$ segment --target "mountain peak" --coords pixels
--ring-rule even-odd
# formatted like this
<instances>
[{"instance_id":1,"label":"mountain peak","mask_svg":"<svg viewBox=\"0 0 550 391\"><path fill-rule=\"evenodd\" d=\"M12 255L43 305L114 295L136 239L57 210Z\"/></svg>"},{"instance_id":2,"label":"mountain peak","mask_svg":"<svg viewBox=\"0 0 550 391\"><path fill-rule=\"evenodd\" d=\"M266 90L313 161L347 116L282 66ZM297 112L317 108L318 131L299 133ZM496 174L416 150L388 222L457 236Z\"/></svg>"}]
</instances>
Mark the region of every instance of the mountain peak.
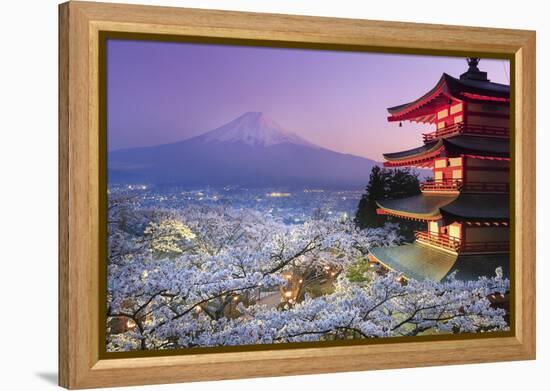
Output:
<instances>
[{"instance_id":1,"label":"mountain peak","mask_svg":"<svg viewBox=\"0 0 550 391\"><path fill-rule=\"evenodd\" d=\"M255 187L340 187L361 189L368 180L369 173L376 162L368 159L337 152L311 144L297 135L286 130L266 115L258 112L248 112L220 127L200 136L174 143L142 148L138 148L109 152L109 183L148 183L166 185L180 185L192 187L237 185Z\"/></svg>"},{"instance_id":2,"label":"mountain peak","mask_svg":"<svg viewBox=\"0 0 550 391\"><path fill-rule=\"evenodd\" d=\"M270 146L285 143L304 145L314 147L314 145L297 135L285 129L280 125L265 114L261 112L247 112L232 121L200 136L199 139L208 142L243 142L249 145L256 146Z\"/></svg>"},{"instance_id":3,"label":"mountain peak","mask_svg":"<svg viewBox=\"0 0 550 391\"><path fill-rule=\"evenodd\" d=\"M237 118L244 118L259 119L263 117L268 117L262 112L258 112L250 111L252 112L247 112L243 114L239 117Z\"/></svg>"}]
</instances>

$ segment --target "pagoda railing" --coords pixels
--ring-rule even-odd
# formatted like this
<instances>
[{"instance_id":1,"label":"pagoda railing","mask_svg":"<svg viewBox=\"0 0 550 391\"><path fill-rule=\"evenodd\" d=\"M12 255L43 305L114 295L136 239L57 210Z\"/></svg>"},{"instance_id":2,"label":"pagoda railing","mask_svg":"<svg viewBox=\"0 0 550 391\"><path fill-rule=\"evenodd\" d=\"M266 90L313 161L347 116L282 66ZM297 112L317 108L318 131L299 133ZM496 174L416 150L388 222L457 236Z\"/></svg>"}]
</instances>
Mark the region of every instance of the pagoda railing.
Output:
<instances>
[{"instance_id":1,"label":"pagoda railing","mask_svg":"<svg viewBox=\"0 0 550 391\"><path fill-rule=\"evenodd\" d=\"M442 180L429 180L424 182L420 184L421 191L439 191L443 192L450 191L460 191L463 185L462 180L458 179L446 179Z\"/></svg>"},{"instance_id":2,"label":"pagoda railing","mask_svg":"<svg viewBox=\"0 0 550 391\"><path fill-rule=\"evenodd\" d=\"M423 138L424 142L428 142L440 138L457 134L468 134L489 136L498 137L509 137L509 128L502 126L482 125L466 124L462 122L461 123L453 124L443 128L439 129L435 132L423 134Z\"/></svg>"},{"instance_id":3,"label":"pagoda railing","mask_svg":"<svg viewBox=\"0 0 550 391\"><path fill-rule=\"evenodd\" d=\"M438 233L440 234L433 233L426 231L418 231L414 233L417 241L422 242L456 252L460 251L461 245L461 240L458 238L444 234Z\"/></svg>"},{"instance_id":4,"label":"pagoda railing","mask_svg":"<svg viewBox=\"0 0 550 391\"><path fill-rule=\"evenodd\" d=\"M454 192L458 191L469 192L509 193L509 183L499 182L484 182L464 181L460 179L445 179L443 180L428 180L420 184L420 190L424 192Z\"/></svg>"},{"instance_id":5,"label":"pagoda railing","mask_svg":"<svg viewBox=\"0 0 550 391\"><path fill-rule=\"evenodd\" d=\"M504 252L509 251L510 245L509 241L495 241L473 242L464 242L459 238L440 233L434 233L427 231L418 231L414 233L417 241L432 245L455 252Z\"/></svg>"},{"instance_id":6,"label":"pagoda railing","mask_svg":"<svg viewBox=\"0 0 550 391\"><path fill-rule=\"evenodd\" d=\"M464 181L460 179L446 179L442 180L428 180L420 184L421 191L448 192L464 191L465 192L478 192L501 193L505 193L509 192L509 183L501 182L486 182Z\"/></svg>"},{"instance_id":7,"label":"pagoda railing","mask_svg":"<svg viewBox=\"0 0 550 391\"><path fill-rule=\"evenodd\" d=\"M509 183L499 182L478 182L466 181L462 186L461 190L467 192L486 192L509 193Z\"/></svg>"}]
</instances>

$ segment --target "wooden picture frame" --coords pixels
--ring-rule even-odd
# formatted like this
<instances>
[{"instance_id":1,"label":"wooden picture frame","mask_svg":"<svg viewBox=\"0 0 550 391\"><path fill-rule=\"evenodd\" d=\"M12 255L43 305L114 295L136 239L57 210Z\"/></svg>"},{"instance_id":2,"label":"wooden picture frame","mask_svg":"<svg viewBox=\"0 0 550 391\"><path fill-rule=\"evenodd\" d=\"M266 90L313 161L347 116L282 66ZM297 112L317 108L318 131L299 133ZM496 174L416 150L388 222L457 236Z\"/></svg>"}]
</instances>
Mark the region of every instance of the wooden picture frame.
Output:
<instances>
[{"instance_id":1,"label":"wooden picture frame","mask_svg":"<svg viewBox=\"0 0 550 391\"><path fill-rule=\"evenodd\" d=\"M59 324L59 384L69 389L304 374L531 359L535 357L535 32L529 31L282 15L82 2L71 2L59 5ZM99 344L103 319L99 313L101 297L99 275L100 237L105 233L99 217L101 179L106 166L100 152L100 106L99 39L101 31L162 34L176 37L217 38L291 45L315 45L319 47L409 53L462 55L468 53L486 53L507 56L515 65L512 69L514 111L511 116L515 126L514 149L514 204L513 247L515 288L513 298L515 317L511 333L504 337L413 342L393 341L382 344L319 347L109 359L101 358Z\"/></svg>"}]
</instances>

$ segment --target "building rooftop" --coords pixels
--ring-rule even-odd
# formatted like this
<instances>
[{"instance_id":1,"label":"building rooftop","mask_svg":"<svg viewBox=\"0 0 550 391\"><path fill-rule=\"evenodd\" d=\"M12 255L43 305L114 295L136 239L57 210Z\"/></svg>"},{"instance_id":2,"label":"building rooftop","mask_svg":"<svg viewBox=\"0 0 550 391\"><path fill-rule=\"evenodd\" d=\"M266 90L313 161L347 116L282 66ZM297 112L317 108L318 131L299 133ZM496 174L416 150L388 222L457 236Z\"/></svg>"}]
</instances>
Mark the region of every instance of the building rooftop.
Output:
<instances>
[{"instance_id":1,"label":"building rooftop","mask_svg":"<svg viewBox=\"0 0 550 391\"><path fill-rule=\"evenodd\" d=\"M511 217L509 211L510 203L509 194L466 193L462 193L451 202L440 207L441 212L444 217L468 220L507 220Z\"/></svg>"},{"instance_id":2,"label":"building rooftop","mask_svg":"<svg viewBox=\"0 0 550 391\"><path fill-rule=\"evenodd\" d=\"M437 151L443 146L442 139L431 141L419 147L403 151L391 153L387 153L383 154L384 158L389 161L396 161L409 159L421 156L427 154L431 154Z\"/></svg>"},{"instance_id":3,"label":"building rooftop","mask_svg":"<svg viewBox=\"0 0 550 391\"><path fill-rule=\"evenodd\" d=\"M458 280L474 280L482 276L490 277L495 276L496 267L501 267L505 277L509 277L509 258L507 254L491 255L457 255L432 247L415 242L415 243L392 247L380 247L370 249L371 255L388 268L403 274L408 278L419 280L431 280L439 282L455 271Z\"/></svg>"},{"instance_id":4,"label":"building rooftop","mask_svg":"<svg viewBox=\"0 0 550 391\"><path fill-rule=\"evenodd\" d=\"M411 102L392 107L387 109L390 114L387 121L413 120L411 121L433 123L436 119L436 112L440 107L449 104L449 96L456 101L474 100L484 98L490 98L493 100L507 102L509 101L510 93L509 85L500 84L491 82L487 79L483 80L464 78L460 79L455 78L445 73L443 73L440 79L432 89L419 98Z\"/></svg>"},{"instance_id":5,"label":"building rooftop","mask_svg":"<svg viewBox=\"0 0 550 391\"><path fill-rule=\"evenodd\" d=\"M441 218L440 208L450 203L456 199L458 195L454 194L421 194L414 196L405 198L388 200L383 200L377 201L377 205L386 213L403 217L422 220L435 220Z\"/></svg>"},{"instance_id":6,"label":"building rooftop","mask_svg":"<svg viewBox=\"0 0 550 391\"><path fill-rule=\"evenodd\" d=\"M502 138L462 135L458 135L456 136L443 139L443 144L447 152L452 155L471 154L483 156L506 157L510 157L510 140L507 138Z\"/></svg>"},{"instance_id":7,"label":"building rooftop","mask_svg":"<svg viewBox=\"0 0 550 391\"><path fill-rule=\"evenodd\" d=\"M510 143L508 138L502 138L462 135L463 134L431 141L419 147L403 151L382 154L390 166L399 165L426 165L425 161L439 157L444 150L447 156L460 156L461 154L468 155L509 158L510 154Z\"/></svg>"}]
</instances>

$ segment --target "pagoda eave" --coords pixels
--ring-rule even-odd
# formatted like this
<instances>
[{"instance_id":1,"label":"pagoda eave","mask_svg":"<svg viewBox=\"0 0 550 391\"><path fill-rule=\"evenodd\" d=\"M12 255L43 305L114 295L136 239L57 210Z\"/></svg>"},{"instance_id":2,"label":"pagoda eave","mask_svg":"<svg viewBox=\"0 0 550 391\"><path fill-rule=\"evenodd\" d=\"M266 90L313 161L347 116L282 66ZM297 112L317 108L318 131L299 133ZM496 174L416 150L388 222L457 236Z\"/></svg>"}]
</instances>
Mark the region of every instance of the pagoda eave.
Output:
<instances>
[{"instance_id":1,"label":"pagoda eave","mask_svg":"<svg viewBox=\"0 0 550 391\"><path fill-rule=\"evenodd\" d=\"M386 167L403 167L407 166L423 168L429 168L433 167L434 159L444 156L453 157L464 156L477 159L491 160L510 161L509 143L507 139L461 134L450 137L437 139L428 142L423 146L404 151L382 154L386 160L383 164Z\"/></svg>"},{"instance_id":2,"label":"pagoda eave","mask_svg":"<svg viewBox=\"0 0 550 391\"><path fill-rule=\"evenodd\" d=\"M473 102L479 101L484 102L489 101L492 103L500 103L507 104L511 103L509 98L499 97L490 96L472 93L463 92L461 95L466 101L475 101Z\"/></svg>"},{"instance_id":3,"label":"pagoda eave","mask_svg":"<svg viewBox=\"0 0 550 391\"><path fill-rule=\"evenodd\" d=\"M443 144L442 140L436 140L427 143L419 147L404 151L382 154L387 161L383 163L385 167L399 167L406 166L427 167L431 167L433 163L433 160L441 155L443 151Z\"/></svg>"},{"instance_id":4,"label":"pagoda eave","mask_svg":"<svg viewBox=\"0 0 550 391\"><path fill-rule=\"evenodd\" d=\"M460 221L509 221L510 217L509 211L510 201L508 194L468 193L461 193L454 201L442 206L440 210L444 218Z\"/></svg>"},{"instance_id":5,"label":"pagoda eave","mask_svg":"<svg viewBox=\"0 0 550 391\"><path fill-rule=\"evenodd\" d=\"M444 73L434 87L428 92L414 101L400 105L388 108L390 115L387 120L391 122L407 120L419 122L434 122L435 118L429 114L437 112L438 108L453 103L468 101L475 101L508 104L510 100L509 86L496 83L492 83L488 80L466 80L458 79Z\"/></svg>"},{"instance_id":6,"label":"pagoda eave","mask_svg":"<svg viewBox=\"0 0 550 391\"><path fill-rule=\"evenodd\" d=\"M439 249L414 242L415 243L392 247L379 247L371 249L368 256L371 261L379 263L386 268L402 274L406 278L412 278L420 281L425 280L430 280L438 282L443 280L452 274L459 280L475 280L481 277L491 277L495 275L497 268L501 268L504 277L508 279L510 267L509 255L505 253L501 254L454 254Z\"/></svg>"},{"instance_id":7,"label":"pagoda eave","mask_svg":"<svg viewBox=\"0 0 550 391\"><path fill-rule=\"evenodd\" d=\"M388 108L390 115L387 120L390 122L408 120L417 120L423 116L430 115L437 111L437 107L444 105L453 97L450 95L446 86L446 76L444 73L434 88L423 96L412 102L397 106ZM433 122L435 118L433 116L433 120L426 122Z\"/></svg>"},{"instance_id":8,"label":"pagoda eave","mask_svg":"<svg viewBox=\"0 0 550 391\"><path fill-rule=\"evenodd\" d=\"M376 202L378 208L376 213L390 215L402 218L420 221L435 221L442 218L440 208L452 202L457 196L456 194L434 195L419 194L415 196L404 198L389 200L380 200Z\"/></svg>"},{"instance_id":9,"label":"pagoda eave","mask_svg":"<svg viewBox=\"0 0 550 391\"><path fill-rule=\"evenodd\" d=\"M510 157L490 156L477 155L473 154L462 154L459 156L478 160L482 160L501 161L511 161Z\"/></svg>"},{"instance_id":10,"label":"pagoda eave","mask_svg":"<svg viewBox=\"0 0 550 391\"><path fill-rule=\"evenodd\" d=\"M436 221L442 218L441 214L429 216L418 214L396 211L388 209L382 208L377 208L375 212L379 215L387 215L396 217L409 220L418 221Z\"/></svg>"},{"instance_id":11,"label":"pagoda eave","mask_svg":"<svg viewBox=\"0 0 550 391\"><path fill-rule=\"evenodd\" d=\"M499 158L510 158L510 144L508 139L502 138L488 137L464 134L460 134L454 136L442 139L445 151L450 156L470 155L482 157L483 156L494 159Z\"/></svg>"},{"instance_id":12,"label":"pagoda eave","mask_svg":"<svg viewBox=\"0 0 550 391\"><path fill-rule=\"evenodd\" d=\"M466 226L471 227L509 227L509 223L510 224L508 220L497 220L493 219L485 220L474 219L470 220L464 220L463 222Z\"/></svg>"},{"instance_id":13,"label":"pagoda eave","mask_svg":"<svg viewBox=\"0 0 550 391\"><path fill-rule=\"evenodd\" d=\"M435 158L439 157L439 153L438 155L427 157L420 159L413 159L398 161L388 161L383 163L383 166L388 168L405 167L425 168L429 168L433 167L433 162Z\"/></svg>"}]
</instances>

